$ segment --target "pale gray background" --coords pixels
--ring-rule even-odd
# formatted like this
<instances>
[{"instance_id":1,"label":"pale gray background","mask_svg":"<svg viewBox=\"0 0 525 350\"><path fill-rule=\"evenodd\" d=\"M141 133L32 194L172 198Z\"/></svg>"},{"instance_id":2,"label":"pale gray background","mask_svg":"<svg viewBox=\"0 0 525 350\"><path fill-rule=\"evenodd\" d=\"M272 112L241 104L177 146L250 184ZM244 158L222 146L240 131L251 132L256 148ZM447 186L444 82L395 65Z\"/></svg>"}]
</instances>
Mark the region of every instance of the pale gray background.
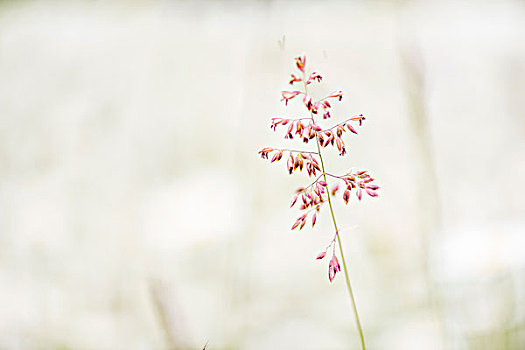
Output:
<instances>
[{"instance_id":1,"label":"pale gray background","mask_svg":"<svg viewBox=\"0 0 525 350\"><path fill-rule=\"evenodd\" d=\"M525 4L521 1L417 1L275 2L37 1L0 3L0 349L201 349L208 340L208 349L358 349L358 339L342 275L331 285L327 277L327 262L314 260L333 235L328 212L321 212L317 229L288 230L299 213L287 207L294 188L309 181L306 175L288 176L283 163L269 165L256 155L264 145L305 147L299 142L289 142L269 129L270 116L299 116L299 106L285 107L279 100L298 53L308 55L308 67L326 75L318 93L342 88L346 97L335 108L334 121L363 112L368 118L359 136L347 135L348 156L327 155L327 167L338 173L354 166L371 170L381 186L381 197L345 206L337 202L336 211L369 349L523 349L525 345L525 98Z\"/></svg>"}]
</instances>

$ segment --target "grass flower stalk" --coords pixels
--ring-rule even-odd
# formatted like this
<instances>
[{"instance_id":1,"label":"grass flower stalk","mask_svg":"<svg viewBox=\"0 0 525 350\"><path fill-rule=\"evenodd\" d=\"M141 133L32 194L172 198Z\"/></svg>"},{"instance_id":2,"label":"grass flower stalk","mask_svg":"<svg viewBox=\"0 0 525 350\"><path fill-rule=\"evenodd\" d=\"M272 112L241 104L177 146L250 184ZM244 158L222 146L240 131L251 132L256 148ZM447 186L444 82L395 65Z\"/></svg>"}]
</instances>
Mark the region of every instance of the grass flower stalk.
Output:
<instances>
[{"instance_id":1,"label":"grass flower stalk","mask_svg":"<svg viewBox=\"0 0 525 350\"><path fill-rule=\"evenodd\" d=\"M291 229L303 229L310 215L312 228L316 222L318 212L328 203L334 228L334 235L325 250L318 254L316 259L321 260L331 252L331 258L328 265L328 278L331 283L341 269L336 251L336 244L339 248L339 255L342 263L347 287L361 343L362 349L366 350L364 335L360 320L344 254L339 230L335 216L332 201L342 187L342 199L345 204L349 203L352 192L360 202L364 193L370 197L378 197L379 186L373 184L374 178L365 170L350 169L346 174L336 175L326 172L322 151L329 146L337 149L340 156L344 156L347 152L342 136L346 133L358 134L356 128L361 126L365 118L362 114L352 116L328 128L322 128L316 119L321 115L323 120L331 118L331 109L333 101L341 101L343 96L342 91L336 91L318 100L314 100L308 91L308 86L313 83L320 83L323 78L318 72L306 73L306 56L295 57L296 68L301 72L299 76L291 74L290 85L303 82L303 90L281 91L282 99L286 106L289 101L301 99L310 116L292 119L280 117L272 117L270 128L275 131L281 127L285 127L285 139L292 139L296 136L307 144L315 139L317 151L267 147L259 151L261 158L270 159L271 163L279 161L287 155L286 164L289 174L305 169L309 177L316 176L315 180L307 186L296 189L290 207L294 206L297 202L301 203L299 209L304 212L292 225ZM328 184L328 177L337 183L330 188Z\"/></svg>"}]
</instances>

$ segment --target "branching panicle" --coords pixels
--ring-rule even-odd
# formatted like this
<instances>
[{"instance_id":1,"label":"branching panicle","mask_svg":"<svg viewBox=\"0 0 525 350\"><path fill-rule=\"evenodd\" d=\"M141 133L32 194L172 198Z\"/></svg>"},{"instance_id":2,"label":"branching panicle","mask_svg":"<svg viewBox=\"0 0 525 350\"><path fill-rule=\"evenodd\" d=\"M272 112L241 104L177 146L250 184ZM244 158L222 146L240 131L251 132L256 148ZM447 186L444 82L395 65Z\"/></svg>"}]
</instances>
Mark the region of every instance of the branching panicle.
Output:
<instances>
[{"instance_id":1,"label":"branching panicle","mask_svg":"<svg viewBox=\"0 0 525 350\"><path fill-rule=\"evenodd\" d=\"M363 349L365 349L364 339L343 253L341 241L330 196L335 196L340 193L344 203L349 204L353 192L359 201L365 193L371 197L378 197L379 186L372 184L374 178L365 170L352 170L342 175L335 175L326 172L321 150L329 145L336 147L340 156L344 156L347 152L343 137L347 131L357 135L356 127L361 127L365 117L361 114L349 117L344 121L324 129L316 123L315 117L320 114L326 119L330 118L331 101L341 101L343 96L342 90L336 91L316 101L308 92L308 86L315 82L320 83L323 78L318 72L306 73L306 56L295 57L295 64L300 72L299 76L292 74L288 84L302 83L303 90L282 91L282 100L286 103L302 95L302 102L311 116L297 119L276 117L271 119L271 129L275 132L279 128L284 127L285 132L284 139L291 139L295 136L307 144L312 140L316 145L317 150L305 151L267 147L259 151L261 158L268 159L271 154L271 162L280 161L287 152L287 159L286 164L289 174L293 174L297 170L301 171L305 168L309 176L317 176L317 171L321 173L310 185L297 189L290 206L300 203L300 210L308 210L296 220L291 229L297 228L302 229L306 224L311 213L311 223L313 228L317 219L317 215L323 204L328 203L334 226L334 235L326 249L317 255L316 259L321 260L331 251L331 258L328 268L328 278L331 283L341 268L336 252L336 241L337 241L346 282L350 297ZM331 177L336 182L330 189L327 182L327 177Z\"/></svg>"}]
</instances>

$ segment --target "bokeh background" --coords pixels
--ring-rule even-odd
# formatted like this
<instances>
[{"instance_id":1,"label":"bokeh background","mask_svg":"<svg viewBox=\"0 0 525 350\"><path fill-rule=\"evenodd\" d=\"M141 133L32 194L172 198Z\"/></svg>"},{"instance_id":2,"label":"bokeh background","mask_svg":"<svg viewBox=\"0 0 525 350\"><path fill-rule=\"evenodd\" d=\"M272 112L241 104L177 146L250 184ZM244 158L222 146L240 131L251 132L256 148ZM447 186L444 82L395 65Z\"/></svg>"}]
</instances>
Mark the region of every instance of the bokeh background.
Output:
<instances>
[{"instance_id":1,"label":"bokeh background","mask_svg":"<svg viewBox=\"0 0 525 350\"><path fill-rule=\"evenodd\" d=\"M264 146L309 147L269 129L270 116L300 117L301 108L293 104L287 108L279 101L297 55L307 54L307 67L326 76L314 93L343 89L346 97L335 108L333 122L360 112L368 116L359 136L347 135L349 154L343 158L334 153L326 156L327 167L337 174L353 167L369 169L382 187L380 197L335 207L362 322L369 349L525 349L525 5L523 1L406 1L290 2L266 1L226 2L156 1L9 1L0 3L0 349L201 349L208 343L207 349L359 349L359 341L342 275L328 283L327 262L314 260L333 235L328 212L321 213L315 230L289 231L299 213L287 207L294 188L310 181L305 174L288 176L284 164L261 161L256 152Z\"/></svg>"}]
</instances>

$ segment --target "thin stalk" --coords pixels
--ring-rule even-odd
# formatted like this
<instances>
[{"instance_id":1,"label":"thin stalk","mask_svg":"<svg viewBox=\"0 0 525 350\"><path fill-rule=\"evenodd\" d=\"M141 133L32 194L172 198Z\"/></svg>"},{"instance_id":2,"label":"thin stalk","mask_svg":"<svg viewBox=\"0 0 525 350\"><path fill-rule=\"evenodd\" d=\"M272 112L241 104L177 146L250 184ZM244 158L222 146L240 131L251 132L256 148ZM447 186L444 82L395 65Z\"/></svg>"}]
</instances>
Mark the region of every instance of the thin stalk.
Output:
<instances>
[{"instance_id":1,"label":"thin stalk","mask_svg":"<svg viewBox=\"0 0 525 350\"><path fill-rule=\"evenodd\" d=\"M342 247L342 244L337 225L329 191L327 191L327 197L330 210L335 230L341 256L346 283L349 294L350 295L351 303L354 313L357 328L359 333L362 349L366 350L363 331L362 329L355 299L351 285ZM317 131L316 134L316 142L318 151L318 155L320 159L322 171L323 173L324 181L327 182L326 173L322 156L321 148ZM307 92L307 85L305 82L305 75L303 72L303 82L306 96ZM314 117L311 112L311 119L314 124L315 122Z\"/></svg>"},{"instance_id":2,"label":"thin stalk","mask_svg":"<svg viewBox=\"0 0 525 350\"><path fill-rule=\"evenodd\" d=\"M303 153L314 154L319 154L316 152L309 151L305 151L290 149L275 149L277 150L285 152Z\"/></svg>"},{"instance_id":3,"label":"thin stalk","mask_svg":"<svg viewBox=\"0 0 525 350\"><path fill-rule=\"evenodd\" d=\"M364 350L366 350L363 332L359 317L356 303L351 285L342 247L342 244L337 225L329 191L327 191L328 202L338 242L346 283L348 291L350 295L351 303L353 309L357 327L360 337L362 348ZM316 133L316 141L318 149L318 153L321 163L323 173L324 181L327 182L325 169L318 138Z\"/></svg>"}]
</instances>

